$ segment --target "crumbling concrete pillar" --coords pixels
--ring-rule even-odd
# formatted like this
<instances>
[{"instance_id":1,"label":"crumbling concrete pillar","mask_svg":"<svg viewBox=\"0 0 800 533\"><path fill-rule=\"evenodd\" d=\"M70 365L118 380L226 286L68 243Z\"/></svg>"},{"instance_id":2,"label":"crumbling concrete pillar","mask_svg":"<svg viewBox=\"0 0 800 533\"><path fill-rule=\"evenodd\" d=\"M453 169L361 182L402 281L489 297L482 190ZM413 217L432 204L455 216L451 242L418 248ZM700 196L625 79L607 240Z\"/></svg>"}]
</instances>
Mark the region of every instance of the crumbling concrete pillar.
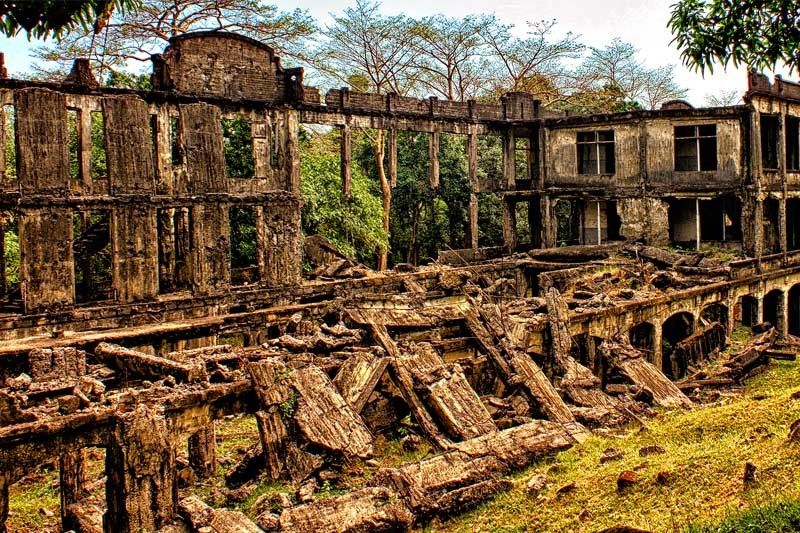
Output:
<instances>
[{"instance_id":1,"label":"crumbling concrete pillar","mask_svg":"<svg viewBox=\"0 0 800 533\"><path fill-rule=\"evenodd\" d=\"M77 524L70 523L69 516L67 509L71 505L79 502L89 494L86 481L85 462L84 450L81 449L72 451L61 456L59 460L60 495L61 499L60 512L61 510L61 519L64 530L77 529Z\"/></svg>"},{"instance_id":2,"label":"crumbling concrete pillar","mask_svg":"<svg viewBox=\"0 0 800 533\"><path fill-rule=\"evenodd\" d=\"M106 454L106 483L107 509L103 522L104 532L109 533L138 533L142 531L155 531L172 521L177 511L177 492L175 451L163 413L141 403L132 411L118 415L115 428L111 435Z\"/></svg>"},{"instance_id":3,"label":"crumbling concrete pillar","mask_svg":"<svg viewBox=\"0 0 800 533\"><path fill-rule=\"evenodd\" d=\"M503 201L502 217L504 246L509 253L513 253L516 247L517 243L516 212L516 203L512 200L504 198Z\"/></svg>"},{"instance_id":4,"label":"crumbling concrete pillar","mask_svg":"<svg viewBox=\"0 0 800 533\"><path fill-rule=\"evenodd\" d=\"M515 135L513 129L509 129L503 133L503 161L504 189L511 191L516 190L516 144Z\"/></svg>"},{"instance_id":5,"label":"crumbling concrete pillar","mask_svg":"<svg viewBox=\"0 0 800 533\"><path fill-rule=\"evenodd\" d=\"M198 478L207 478L214 475L216 468L216 448L215 425L212 420L207 426L196 433L189 438L189 462L195 473Z\"/></svg>"},{"instance_id":6,"label":"crumbling concrete pillar","mask_svg":"<svg viewBox=\"0 0 800 533\"><path fill-rule=\"evenodd\" d=\"M349 123L346 123L340 127L340 168L342 184L342 195L344 199L349 200L351 193L352 170L351 166L352 160L352 154L351 131Z\"/></svg>"},{"instance_id":7,"label":"crumbling concrete pillar","mask_svg":"<svg viewBox=\"0 0 800 533\"><path fill-rule=\"evenodd\" d=\"M654 328L653 337L653 363L657 368L662 369L663 367L663 353L662 342L663 324Z\"/></svg>"},{"instance_id":8,"label":"crumbling concrete pillar","mask_svg":"<svg viewBox=\"0 0 800 533\"><path fill-rule=\"evenodd\" d=\"M470 247L475 250L479 247L478 236L478 222L479 206L477 192L479 189L479 184L477 174L477 133L474 126L470 126L468 137L467 153L468 157L468 172L470 184L469 215L469 222L468 226Z\"/></svg>"},{"instance_id":9,"label":"crumbling concrete pillar","mask_svg":"<svg viewBox=\"0 0 800 533\"><path fill-rule=\"evenodd\" d=\"M0 533L6 533L6 522L8 517L9 507L8 481L5 477L0 477Z\"/></svg>"},{"instance_id":10,"label":"crumbling concrete pillar","mask_svg":"<svg viewBox=\"0 0 800 533\"><path fill-rule=\"evenodd\" d=\"M430 187L434 189L439 188L440 172L439 154L440 146L440 135L439 131L432 131L429 136L429 175Z\"/></svg>"},{"instance_id":11,"label":"crumbling concrete pillar","mask_svg":"<svg viewBox=\"0 0 800 533\"><path fill-rule=\"evenodd\" d=\"M776 324L776 328L781 334L786 335L788 332L788 290L781 290L781 299L777 310L778 324Z\"/></svg>"}]
</instances>

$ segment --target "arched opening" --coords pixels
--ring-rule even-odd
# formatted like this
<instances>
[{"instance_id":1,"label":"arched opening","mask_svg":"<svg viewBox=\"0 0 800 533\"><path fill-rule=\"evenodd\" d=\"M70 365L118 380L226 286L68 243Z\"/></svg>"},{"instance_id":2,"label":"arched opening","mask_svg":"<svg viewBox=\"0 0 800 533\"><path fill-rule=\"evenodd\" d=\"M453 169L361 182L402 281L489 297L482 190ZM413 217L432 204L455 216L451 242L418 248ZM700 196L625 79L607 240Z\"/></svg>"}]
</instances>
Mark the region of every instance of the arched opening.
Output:
<instances>
[{"instance_id":1,"label":"arched opening","mask_svg":"<svg viewBox=\"0 0 800 533\"><path fill-rule=\"evenodd\" d=\"M705 307L702 311L700 316L702 320L709 324L716 322L727 328L729 314L727 306L721 303L714 303Z\"/></svg>"},{"instance_id":2,"label":"arched opening","mask_svg":"<svg viewBox=\"0 0 800 533\"><path fill-rule=\"evenodd\" d=\"M744 295L739 300L737 307L737 312L736 316L738 325L739 324L750 327L754 325L758 322L758 299L751 295Z\"/></svg>"},{"instance_id":3,"label":"arched opening","mask_svg":"<svg viewBox=\"0 0 800 533\"><path fill-rule=\"evenodd\" d=\"M655 361L656 342L656 328L651 322L642 322L630 328L629 335L630 341L633 346L643 352L647 360L652 363Z\"/></svg>"},{"instance_id":4,"label":"arched opening","mask_svg":"<svg viewBox=\"0 0 800 533\"><path fill-rule=\"evenodd\" d=\"M783 292L779 289L775 289L765 294L763 301L763 321L768 322L781 332L783 323Z\"/></svg>"},{"instance_id":5,"label":"arched opening","mask_svg":"<svg viewBox=\"0 0 800 533\"><path fill-rule=\"evenodd\" d=\"M800 284L796 284L790 288L788 294L788 333L792 335L800 336Z\"/></svg>"},{"instance_id":6,"label":"arched opening","mask_svg":"<svg viewBox=\"0 0 800 533\"><path fill-rule=\"evenodd\" d=\"M666 375L672 379L676 379L684 374L685 369L681 368L679 364L673 360L672 356L677 344L688 337L693 333L695 325L695 320L693 315L688 312L679 312L669 317L662 325L662 370Z\"/></svg>"}]
</instances>

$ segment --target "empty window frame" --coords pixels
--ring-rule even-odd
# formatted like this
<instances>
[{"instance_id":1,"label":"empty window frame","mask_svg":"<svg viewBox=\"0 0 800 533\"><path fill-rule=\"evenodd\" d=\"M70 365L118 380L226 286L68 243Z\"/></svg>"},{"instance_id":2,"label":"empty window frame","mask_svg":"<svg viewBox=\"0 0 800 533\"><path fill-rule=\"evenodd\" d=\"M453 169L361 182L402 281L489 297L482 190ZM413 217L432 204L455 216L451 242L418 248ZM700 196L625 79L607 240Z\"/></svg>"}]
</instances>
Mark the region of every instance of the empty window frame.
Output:
<instances>
[{"instance_id":1,"label":"empty window frame","mask_svg":"<svg viewBox=\"0 0 800 533\"><path fill-rule=\"evenodd\" d=\"M791 116L786 116L786 165L788 170L800 171L800 118Z\"/></svg>"},{"instance_id":2,"label":"empty window frame","mask_svg":"<svg viewBox=\"0 0 800 533\"><path fill-rule=\"evenodd\" d=\"M74 181L79 181L82 179L80 155L80 111L77 109L67 109L67 116L68 149L69 159L69 171L70 179Z\"/></svg>"},{"instance_id":3,"label":"empty window frame","mask_svg":"<svg viewBox=\"0 0 800 533\"><path fill-rule=\"evenodd\" d=\"M516 168L515 175L517 180L523 181L530 180L532 176L532 164L531 139L527 138L515 138L515 164Z\"/></svg>"},{"instance_id":4,"label":"empty window frame","mask_svg":"<svg viewBox=\"0 0 800 533\"><path fill-rule=\"evenodd\" d=\"M764 169L775 170L778 168L778 160L779 120L777 116L773 115L761 115L760 120L761 153L762 161L762 166Z\"/></svg>"},{"instance_id":5,"label":"empty window frame","mask_svg":"<svg viewBox=\"0 0 800 533\"><path fill-rule=\"evenodd\" d=\"M230 223L231 263L231 277L233 285L242 285L259 281L257 222L257 207L253 206L230 207L229 216Z\"/></svg>"},{"instance_id":6,"label":"empty window frame","mask_svg":"<svg viewBox=\"0 0 800 533\"><path fill-rule=\"evenodd\" d=\"M92 111L91 115L91 135L90 133L92 147L91 152L91 176L92 180L103 180L108 178L107 171L104 120L103 113L98 111Z\"/></svg>"},{"instance_id":7,"label":"empty window frame","mask_svg":"<svg viewBox=\"0 0 800 533\"><path fill-rule=\"evenodd\" d=\"M180 120L178 116L171 116L169 119L169 132L170 146L171 162L172 166L179 166L183 161L183 152L180 137Z\"/></svg>"},{"instance_id":8,"label":"empty window frame","mask_svg":"<svg viewBox=\"0 0 800 533\"><path fill-rule=\"evenodd\" d=\"M16 121L15 108L13 104L7 104L2 107L2 126L4 135L3 142L3 152L5 165L4 168L0 169L3 173L3 183L12 183L16 181Z\"/></svg>"},{"instance_id":9,"label":"empty window frame","mask_svg":"<svg viewBox=\"0 0 800 533\"><path fill-rule=\"evenodd\" d=\"M242 115L238 115L234 118L222 118L223 144L227 174L228 178L244 179L253 177L255 172L255 164L253 154L253 145L251 121Z\"/></svg>"},{"instance_id":10,"label":"empty window frame","mask_svg":"<svg viewBox=\"0 0 800 533\"><path fill-rule=\"evenodd\" d=\"M110 244L110 219L108 211L82 211L73 213L73 252L75 283L75 294L76 302L81 303L112 299L112 256Z\"/></svg>"},{"instance_id":11,"label":"empty window frame","mask_svg":"<svg viewBox=\"0 0 800 533\"><path fill-rule=\"evenodd\" d=\"M708 125L678 126L674 127L675 155L675 171L717 171L717 149L716 124Z\"/></svg>"},{"instance_id":12,"label":"empty window frame","mask_svg":"<svg viewBox=\"0 0 800 533\"><path fill-rule=\"evenodd\" d=\"M0 216L0 312L18 312L22 307L22 302L20 290L20 252L17 216L13 211L1 211Z\"/></svg>"},{"instance_id":13,"label":"empty window frame","mask_svg":"<svg viewBox=\"0 0 800 533\"><path fill-rule=\"evenodd\" d=\"M610 175L615 173L615 149L614 134L613 130L606 130L604 131L578 132L577 137L578 167L578 173L585 175Z\"/></svg>"}]
</instances>

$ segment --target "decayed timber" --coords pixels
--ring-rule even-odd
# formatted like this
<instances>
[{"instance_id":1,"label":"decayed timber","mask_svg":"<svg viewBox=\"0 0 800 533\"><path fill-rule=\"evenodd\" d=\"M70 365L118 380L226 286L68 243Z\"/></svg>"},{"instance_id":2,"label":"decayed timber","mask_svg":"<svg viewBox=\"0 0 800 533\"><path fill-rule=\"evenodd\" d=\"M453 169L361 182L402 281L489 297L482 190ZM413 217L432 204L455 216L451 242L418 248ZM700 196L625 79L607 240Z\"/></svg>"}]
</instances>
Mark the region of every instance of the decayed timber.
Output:
<instances>
[{"instance_id":1,"label":"decayed timber","mask_svg":"<svg viewBox=\"0 0 800 533\"><path fill-rule=\"evenodd\" d=\"M313 366L294 371L291 376L292 385L299 394L294 419L306 439L327 449L343 453L349 456L365 458L372 455L372 436L362 421L338 393L329 379L321 370Z\"/></svg>"},{"instance_id":2,"label":"decayed timber","mask_svg":"<svg viewBox=\"0 0 800 533\"><path fill-rule=\"evenodd\" d=\"M247 365L262 406L268 411L261 421L268 427L262 436L269 440L263 444L267 453L276 443L270 441L283 430L278 431L281 420L275 415L291 416L305 440L320 446L325 449L352 457L369 457L372 453L372 436L360 418L345 401L325 374L315 366L291 370L279 361L265 360Z\"/></svg>"},{"instance_id":3,"label":"decayed timber","mask_svg":"<svg viewBox=\"0 0 800 533\"><path fill-rule=\"evenodd\" d=\"M403 371L403 368L391 363L390 369L395 382L407 403L416 421L429 438L431 438L440 448L447 449L452 442L443 435L415 391L412 377ZM373 323L370 327L373 337L386 351L394 362L401 356L401 351L389 334L385 326Z\"/></svg>"},{"instance_id":4,"label":"decayed timber","mask_svg":"<svg viewBox=\"0 0 800 533\"><path fill-rule=\"evenodd\" d=\"M497 367L505 382L519 384L525 392L539 407L549 420L562 423L575 422L574 416L556 390L552 383L537 364L526 353L518 351L505 331L497 309L490 306L480 306L479 311L469 310L465 312L466 321L478 343ZM486 321L483 323L478 319L478 313ZM488 329L484 323L489 325Z\"/></svg>"},{"instance_id":5,"label":"decayed timber","mask_svg":"<svg viewBox=\"0 0 800 533\"><path fill-rule=\"evenodd\" d=\"M549 420L564 423L576 421L574 416L542 370L527 354L517 354L512 357L511 364L514 371L521 379L520 383L526 391L537 403Z\"/></svg>"},{"instance_id":6,"label":"decayed timber","mask_svg":"<svg viewBox=\"0 0 800 533\"><path fill-rule=\"evenodd\" d=\"M208 380L205 365L201 363L182 363L161 357L149 355L126 348L106 343L100 343L95 349L95 355L102 361L126 375L144 378L162 379L166 377L171 376L180 381L189 383Z\"/></svg>"},{"instance_id":7,"label":"decayed timber","mask_svg":"<svg viewBox=\"0 0 800 533\"><path fill-rule=\"evenodd\" d=\"M351 492L343 496L323 500L285 510L280 517L280 531L290 533L314 532L319 533L352 533L405 531L411 528L414 516L394 490L384 487L370 487Z\"/></svg>"},{"instance_id":8,"label":"decayed timber","mask_svg":"<svg viewBox=\"0 0 800 533\"><path fill-rule=\"evenodd\" d=\"M424 400L446 432L457 439L463 440L479 436L496 430L494 423L476 393L469 385L460 369L448 370L442 360L429 343L411 344L406 352L393 360L394 368L400 380L406 381L410 378L416 390L423 391Z\"/></svg>"},{"instance_id":9,"label":"decayed timber","mask_svg":"<svg viewBox=\"0 0 800 533\"><path fill-rule=\"evenodd\" d=\"M596 378L590 370L577 362L570 354L573 342L569 332L569 312L567 303L556 288L550 287L545 292L545 298L548 311L552 348L552 354L567 382L576 381L594 382Z\"/></svg>"},{"instance_id":10,"label":"decayed timber","mask_svg":"<svg viewBox=\"0 0 800 533\"><path fill-rule=\"evenodd\" d=\"M663 407L689 407L692 403L678 387L659 370L645 359L639 351L634 348L624 339L613 340L607 339L600 346L601 352L608 362L616 368L636 385L651 390L655 403Z\"/></svg>"},{"instance_id":11,"label":"decayed timber","mask_svg":"<svg viewBox=\"0 0 800 533\"><path fill-rule=\"evenodd\" d=\"M478 503L490 495L483 483L494 480L515 469L523 468L542 456L571 447L577 441L562 425L544 421L536 421L509 429L496 432L455 444L451 451L394 469L387 469L378 473L373 483L394 487L405 499L411 509L420 516L450 512L452 505L461 508ZM473 491L464 491L470 487L475 487ZM470 494L474 499L468 500Z\"/></svg>"},{"instance_id":12,"label":"decayed timber","mask_svg":"<svg viewBox=\"0 0 800 533\"><path fill-rule=\"evenodd\" d=\"M195 531L204 528L211 533L263 533L260 528L241 512L212 508L195 496L190 496L180 501L179 506L180 513L190 524Z\"/></svg>"},{"instance_id":13,"label":"decayed timber","mask_svg":"<svg viewBox=\"0 0 800 533\"><path fill-rule=\"evenodd\" d=\"M389 358L377 356L369 352L356 352L343 363L333 381L342 396L356 413L360 413L389 364Z\"/></svg>"}]
</instances>

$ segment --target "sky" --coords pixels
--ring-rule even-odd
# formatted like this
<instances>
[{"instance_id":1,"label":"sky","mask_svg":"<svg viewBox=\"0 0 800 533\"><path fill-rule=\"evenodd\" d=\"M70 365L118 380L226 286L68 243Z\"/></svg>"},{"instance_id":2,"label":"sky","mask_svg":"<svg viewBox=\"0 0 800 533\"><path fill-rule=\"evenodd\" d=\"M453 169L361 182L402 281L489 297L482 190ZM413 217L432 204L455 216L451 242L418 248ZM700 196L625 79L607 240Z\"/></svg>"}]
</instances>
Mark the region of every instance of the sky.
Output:
<instances>
[{"instance_id":1,"label":"sky","mask_svg":"<svg viewBox=\"0 0 800 533\"><path fill-rule=\"evenodd\" d=\"M670 42L672 37L667 27L671 6L676 0L442 0L435 2L429 0L406 0L399 2L383 1L382 10L387 14L404 14L414 17L422 17L440 13L455 17L478 13L494 13L501 22L516 25L518 34L525 31L525 21L557 19L556 31L562 33L570 31L581 36L581 41L588 46L603 47L616 37L632 43L639 51L640 57L648 66L674 65L674 77L677 84L689 90L687 100L695 106L705 105L707 95L718 95L726 91L735 91L742 95L746 89L746 71L729 66L727 70L715 69L713 74L701 74L683 67L677 50ZM37 44L23 36L10 39L0 37L0 52L6 53L6 64L11 75L27 71L31 63L30 52ZM305 9L321 24L328 22L332 13L337 13L352 3L341 0L267 0L284 10ZM781 72L786 79L795 79L797 75Z\"/></svg>"}]
</instances>

